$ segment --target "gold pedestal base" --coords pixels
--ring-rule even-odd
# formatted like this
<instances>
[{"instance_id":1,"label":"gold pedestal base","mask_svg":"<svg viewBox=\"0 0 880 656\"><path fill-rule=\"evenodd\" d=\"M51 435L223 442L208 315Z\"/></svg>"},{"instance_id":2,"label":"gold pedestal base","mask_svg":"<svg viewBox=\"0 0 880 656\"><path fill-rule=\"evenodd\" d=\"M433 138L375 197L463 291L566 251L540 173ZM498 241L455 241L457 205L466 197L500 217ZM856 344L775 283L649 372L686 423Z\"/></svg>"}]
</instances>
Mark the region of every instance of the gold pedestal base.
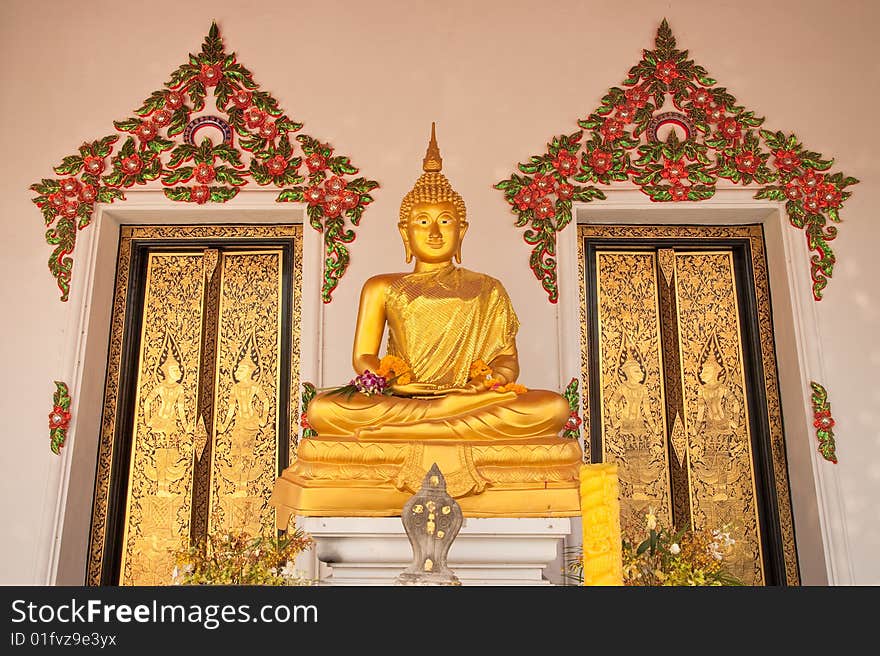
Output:
<instances>
[{"instance_id":1,"label":"gold pedestal base","mask_svg":"<svg viewBox=\"0 0 880 656\"><path fill-rule=\"evenodd\" d=\"M532 440L468 443L363 441L353 438L318 438L304 439L300 444L296 462L285 470L276 482L270 502L277 510L278 527L284 529L291 515L312 516L399 516L403 505L419 488L428 469L435 462L445 475L448 493L458 501L466 517L553 517L576 516L580 514L579 479L582 453L577 441L558 438L545 438Z\"/></svg>"}]
</instances>

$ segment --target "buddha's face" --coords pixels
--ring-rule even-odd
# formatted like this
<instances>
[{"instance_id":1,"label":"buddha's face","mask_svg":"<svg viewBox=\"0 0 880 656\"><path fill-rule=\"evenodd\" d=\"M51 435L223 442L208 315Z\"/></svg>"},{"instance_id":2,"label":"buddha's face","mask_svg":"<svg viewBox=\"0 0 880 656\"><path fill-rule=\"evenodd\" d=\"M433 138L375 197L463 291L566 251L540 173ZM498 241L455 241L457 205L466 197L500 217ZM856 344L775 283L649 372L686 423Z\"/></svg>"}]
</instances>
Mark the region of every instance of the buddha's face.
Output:
<instances>
[{"instance_id":1,"label":"buddha's face","mask_svg":"<svg viewBox=\"0 0 880 656\"><path fill-rule=\"evenodd\" d=\"M450 261L459 252L460 244L467 230L467 226L461 223L452 201L443 201L436 203L418 203L414 205L405 228L400 226L401 235L407 248L419 261L429 263L440 263Z\"/></svg>"}]
</instances>

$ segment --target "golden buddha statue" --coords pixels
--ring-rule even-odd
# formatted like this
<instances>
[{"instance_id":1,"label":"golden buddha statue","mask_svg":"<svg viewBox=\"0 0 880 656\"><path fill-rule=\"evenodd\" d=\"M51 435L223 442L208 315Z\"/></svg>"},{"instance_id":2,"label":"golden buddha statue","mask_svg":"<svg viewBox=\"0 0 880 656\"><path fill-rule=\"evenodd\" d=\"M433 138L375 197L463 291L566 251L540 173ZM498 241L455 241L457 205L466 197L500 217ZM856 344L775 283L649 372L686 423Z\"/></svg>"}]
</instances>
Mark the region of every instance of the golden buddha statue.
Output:
<instances>
[{"instance_id":1,"label":"golden buddha statue","mask_svg":"<svg viewBox=\"0 0 880 656\"><path fill-rule=\"evenodd\" d=\"M454 265L461 262L461 243L468 229L465 204L441 172L442 162L433 129L421 176L401 204L399 225L408 263L415 259L413 272L382 274L369 279L362 288L353 347L353 366L358 375L381 371L380 347L386 326L389 332L387 350L395 361L405 363L406 375L392 377L391 394L340 394L332 390L317 395L308 406L307 420L318 436L301 440L296 461L278 478L272 498L282 529L290 514L370 516L398 515L407 499L419 489L426 472L435 461L446 477L448 488L467 516L570 516L579 514L578 473L582 456L578 441L558 437L571 412L567 400L556 392L525 389L515 383L520 372L515 339L519 324L508 295L499 280Z\"/></svg>"}]
</instances>

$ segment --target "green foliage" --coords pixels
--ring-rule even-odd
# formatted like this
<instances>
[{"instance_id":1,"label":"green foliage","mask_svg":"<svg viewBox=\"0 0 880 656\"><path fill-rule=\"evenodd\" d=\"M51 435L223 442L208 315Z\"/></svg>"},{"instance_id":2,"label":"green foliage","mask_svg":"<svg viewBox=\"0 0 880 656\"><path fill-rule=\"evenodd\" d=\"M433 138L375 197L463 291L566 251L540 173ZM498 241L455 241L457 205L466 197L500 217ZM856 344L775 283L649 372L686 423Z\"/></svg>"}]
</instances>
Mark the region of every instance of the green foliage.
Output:
<instances>
[{"instance_id":1,"label":"green foliage","mask_svg":"<svg viewBox=\"0 0 880 656\"><path fill-rule=\"evenodd\" d=\"M295 570L294 563L297 556L312 545L312 538L296 528L293 532L278 537L269 535L253 537L245 533L224 533L211 536L206 540L194 545L188 542L174 553L175 567L168 582L179 585L271 585L276 586L299 585L310 585L314 583Z\"/></svg>"}]
</instances>

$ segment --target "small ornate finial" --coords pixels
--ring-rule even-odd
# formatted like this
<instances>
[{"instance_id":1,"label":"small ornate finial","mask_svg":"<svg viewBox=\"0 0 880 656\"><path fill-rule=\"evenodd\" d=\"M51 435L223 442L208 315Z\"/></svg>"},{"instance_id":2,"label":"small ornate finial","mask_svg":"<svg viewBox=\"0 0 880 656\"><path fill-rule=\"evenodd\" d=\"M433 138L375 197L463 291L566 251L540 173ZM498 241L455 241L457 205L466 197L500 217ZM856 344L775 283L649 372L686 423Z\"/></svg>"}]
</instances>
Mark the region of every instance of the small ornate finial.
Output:
<instances>
[{"instance_id":1,"label":"small ornate finial","mask_svg":"<svg viewBox=\"0 0 880 656\"><path fill-rule=\"evenodd\" d=\"M423 163L423 171L429 173L435 173L442 171L442 160L436 138L435 129L435 122L432 122L431 137Z\"/></svg>"}]
</instances>

